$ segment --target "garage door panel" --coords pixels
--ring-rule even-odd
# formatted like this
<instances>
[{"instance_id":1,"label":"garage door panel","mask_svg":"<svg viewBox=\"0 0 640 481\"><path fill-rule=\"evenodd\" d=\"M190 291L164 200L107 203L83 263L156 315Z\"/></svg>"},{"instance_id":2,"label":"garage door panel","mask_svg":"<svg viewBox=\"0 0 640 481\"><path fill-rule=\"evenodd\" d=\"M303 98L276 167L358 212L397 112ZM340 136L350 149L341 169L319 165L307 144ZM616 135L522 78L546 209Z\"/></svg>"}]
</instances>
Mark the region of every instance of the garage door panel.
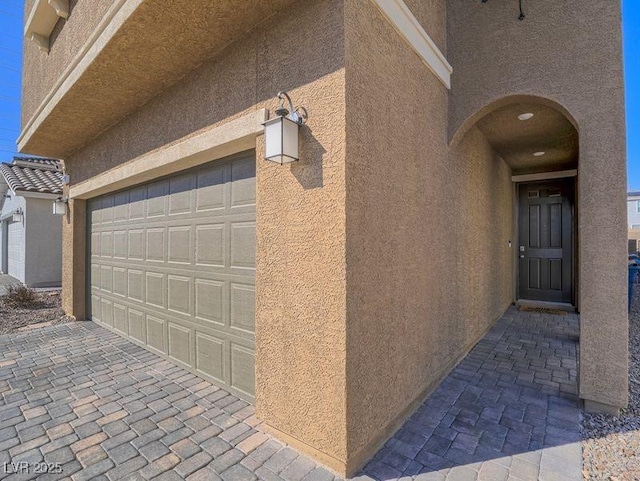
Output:
<instances>
[{"instance_id":1,"label":"garage door panel","mask_svg":"<svg viewBox=\"0 0 640 481\"><path fill-rule=\"evenodd\" d=\"M225 261L225 224L202 224L196 226L195 243L195 261L196 265L224 267Z\"/></svg>"},{"instance_id":2,"label":"garage door panel","mask_svg":"<svg viewBox=\"0 0 640 481\"><path fill-rule=\"evenodd\" d=\"M191 314L191 289L192 278L174 275L168 275L168 310L173 311L177 313L189 315Z\"/></svg>"},{"instance_id":3,"label":"garage door panel","mask_svg":"<svg viewBox=\"0 0 640 481\"><path fill-rule=\"evenodd\" d=\"M192 184L193 174L185 174L171 179L169 187L170 191L169 200L169 214L172 215L190 213L192 208Z\"/></svg>"},{"instance_id":4,"label":"garage door panel","mask_svg":"<svg viewBox=\"0 0 640 481\"><path fill-rule=\"evenodd\" d=\"M147 345L151 348L163 354L166 354L165 341L165 321L158 317L147 314L146 318L147 334L146 332L147 340Z\"/></svg>"},{"instance_id":5,"label":"garage door panel","mask_svg":"<svg viewBox=\"0 0 640 481\"><path fill-rule=\"evenodd\" d=\"M93 319L111 327L120 334L220 384L248 400L252 400L254 387L255 259L255 153L249 153L181 174L90 201L88 211L91 222L91 296L89 308Z\"/></svg>"},{"instance_id":6,"label":"garage door panel","mask_svg":"<svg viewBox=\"0 0 640 481\"><path fill-rule=\"evenodd\" d=\"M112 273L112 277L113 293L120 296L127 296L127 273L125 268L121 267L113 267Z\"/></svg>"},{"instance_id":7,"label":"garage door panel","mask_svg":"<svg viewBox=\"0 0 640 481\"><path fill-rule=\"evenodd\" d=\"M116 194L114 198L113 221L115 222L124 221L128 220L128 211L129 197L129 193L130 192L127 191Z\"/></svg>"},{"instance_id":8,"label":"garage door panel","mask_svg":"<svg viewBox=\"0 0 640 481\"><path fill-rule=\"evenodd\" d=\"M127 230L118 230L113 232L113 257L116 259L126 259L127 255Z\"/></svg>"},{"instance_id":9,"label":"garage door panel","mask_svg":"<svg viewBox=\"0 0 640 481\"><path fill-rule=\"evenodd\" d=\"M100 269L100 285L99 283L101 289L107 292L112 292L112 267L108 265L102 265Z\"/></svg>"},{"instance_id":10,"label":"garage door panel","mask_svg":"<svg viewBox=\"0 0 640 481\"><path fill-rule=\"evenodd\" d=\"M184 364L190 365L192 364L191 357L192 348L191 343L191 330L177 324L169 322L168 327L169 349L169 356L173 359Z\"/></svg>"},{"instance_id":11,"label":"garage door panel","mask_svg":"<svg viewBox=\"0 0 640 481\"><path fill-rule=\"evenodd\" d=\"M148 219L165 216L166 212L167 197L169 190L169 186L168 181L161 181L150 184L147 188L146 211L146 218Z\"/></svg>"},{"instance_id":12,"label":"garage door panel","mask_svg":"<svg viewBox=\"0 0 640 481\"><path fill-rule=\"evenodd\" d=\"M225 361L228 357L227 350L228 352L227 343L224 339L198 332L196 335L196 369L200 372L212 377L221 383L228 384L228 377L225 372Z\"/></svg>"},{"instance_id":13,"label":"garage door panel","mask_svg":"<svg viewBox=\"0 0 640 481\"><path fill-rule=\"evenodd\" d=\"M127 309L129 333L132 338L137 341L141 343L146 344L146 326L144 313L140 311L130 308Z\"/></svg>"},{"instance_id":14,"label":"garage door panel","mask_svg":"<svg viewBox=\"0 0 640 481\"><path fill-rule=\"evenodd\" d=\"M152 306L158 307L163 309L166 308L165 301L166 297L165 292L165 277L162 273L146 271L145 276L145 285L146 303Z\"/></svg>"},{"instance_id":15,"label":"garage door panel","mask_svg":"<svg viewBox=\"0 0 640 481\"><path fill-rule=\"evenodd\" d=\"M122 334L128 335L127 316L126 307L120 304L114 303L113 306L113 324L114 328Z\"/></svg>"},{"instance_id":16,"label":"garage door panel","mask_svg":"<svg viewBox=\"0 0 640 481\"><path fill-rule=\"evenodd\" d=\"M225 170L224 166L221 166L202 171L196 174L196 184L197 188L196 195L196 212L216 210L224 209L225 205L224 201L225 197L224 193L225 189L225 185L224 178Z\"/></svg>"},{"instance_id":17,"label":"garage door panel","mask_svg":"<svg viewBox=\"0 0 640 481\"><path fill-rule=\"evenodd\" d=\"M92 294L91 297L90 303L92 317L94 321L102 322L101 307L101 298L96 294Z\"/></svg>"},{"instance_id":18,"label":"garage door panel","mask_svg":"<svg viewBox=\"0 0 640 481\"><path fill-rule=\"evenodd\" d=\"M165 229L163 226L158 228L150 228L146 230L146 261L159 262L165 262Z\"/></svg>"},{"instance_id":19,"label":"garage door panel","mask_svg":"<svg viewBox=\"0 0 640 481\"><path fill-rule=\"evenodd\" d=\"M253 350L235 343L231 343L231 357L230 361L231 369L231 386L240 391L248 394L252 393L255 385L255 374L254 369L255 355Z\"/></svg>"},{"instance_id":20,"label":"garage door panel","mask_svg":"<svg viewBox=\"0 0 640 481\"><path fill-rule=\"evenodd\" d=\"M132 269L128 269L127 274L127 283L128 291L128 298L142 302L143 301L144 285L144 272L141 270Z\"/></svg>"},{"instance_id":21,"label":"garage door panel","mask_svg":"<svg viewBox=\"0 0 640 481\"><path fill-rule=\"evenodd\" d=\"M145 215L145 201L147 193L147 189L146 186L135 188L129 191L128 216L128 220L132 220L143 219Z\"/></svg>"},{"instance_id":22,"label":"garage door panel","mask_svg":"<svg viewBox=\"0 0 640 481\"><path fill-rule=\"evenodd\" d=\"M168 262L184 264L191 264L193 251L192 244L192 226L178 226L176 227L169 227L168 232Z\"/></svg>"},{"instance_id":23,"label":"garage door panel","mask_svg":"<svg viewBox=\"0 0 640 481\"><path fill-rule=\"evenodd\" d=\"M220 327L226 326L225 305L225 301L228 297L226 293L226 283L213 280L199 279L195 279L195 314L196 318L207 323L211 323Z\"/></svg>"},{"instance_id":24,"label":"garage door panel","mask_svg":"<svg viewBox=\"0 0 640 481\"><path fill-rule=\"evenodd\" d=\"M233 163L231 167L231 181L229 185L231 190L230 205L234 207L250 205L255 205L256 198L255 179L255 161L252 159L245 159Z\"/></svg>"},{"instance_id":25,"label":"garage door panel","mask_svg":"<svg viewBox=\"0 0 640 481\"><path fill-rule=\"evenodd\" d=\"M253 333L255 329L254 325L255 319L255 287L251 285L232 283L230 287L231 291L230 300L230 327L235 330L239 330L244 332Z\"/></svg>"},{"instance_id":26,"label":"garage door panel","mask_svg":"<svg viewBox=\"0 0 640 481\"><path fill-rule=\"evenodd\" d=\"M143 260L144 256L145 234L143 229L129 229L128 232L128 251L127 258L131 260Z\"/></svg>"},{"instance_id":27,"label":"garage door panel","mask_svg":"<svg viewBox=\"0 0 640 481\"><path fill-rule=\"evenodd\" d=\"M256 228L254 222L237 222L230 225L231 235L230 245L231 247L231 252L230 267L237 268L246 268L255 269L255 246Z\"/></svg>"},{"instance_id":28,"label":"garage door panel","mask_svg":"<svg viewBox=\"0 0 640 481\"><path fill-rule=\"evenodd\" d=\"M102 322L110 326L113 326L113 311L112 313L113 304L111 300L103 298L102 297L100 301L101 305L101 311L102 319L101 317Z\"/></svg>"},{"instance_id":29,"label":"garage door panel","mask_svg":"<svg viewBox=\"0 0 640 481\"><path fill-rule=\"evenodd\" d=\"M112 195L108 195L102 198L101 207L101 224L108 224L113 222L113 213L114 199Z\"/></svg>"},{"instance_id":30,"label":"garage door panel","mask_svg":"<svg viewBox=\"0 0 640 481\"><path fill-rule=\"evenodd\" d=\"M113 237L113 233L110 231L105 231L101 233L100 248L100 257L111 257L112 255Z\"/></svg>"}]
</instances>

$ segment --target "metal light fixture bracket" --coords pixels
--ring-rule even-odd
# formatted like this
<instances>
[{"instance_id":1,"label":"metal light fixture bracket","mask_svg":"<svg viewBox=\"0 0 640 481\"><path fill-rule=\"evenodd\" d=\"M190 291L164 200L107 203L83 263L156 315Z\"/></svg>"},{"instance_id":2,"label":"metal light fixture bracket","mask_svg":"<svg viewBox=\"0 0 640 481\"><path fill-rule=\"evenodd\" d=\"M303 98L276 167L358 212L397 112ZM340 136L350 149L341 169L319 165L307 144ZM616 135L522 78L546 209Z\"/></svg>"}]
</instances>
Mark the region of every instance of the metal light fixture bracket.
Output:
<instances>
[{"instance_id":1,"label":"metal light fixture bracket","mask_svg":"<svg viewBox=\"0 0 640 481\"><path fill-rule=\"evenodd\" d=\"M281 91L276 95L279 100L279 104L275 112L279 116L285 117L295 122L300 125L304 124L308 118L307 112L305 108L300 106L295 108L294 107L291 99L287 92ZM285 99L288 103L289 108L287 109L284 104Z\"/></svg>"}]
</instances>

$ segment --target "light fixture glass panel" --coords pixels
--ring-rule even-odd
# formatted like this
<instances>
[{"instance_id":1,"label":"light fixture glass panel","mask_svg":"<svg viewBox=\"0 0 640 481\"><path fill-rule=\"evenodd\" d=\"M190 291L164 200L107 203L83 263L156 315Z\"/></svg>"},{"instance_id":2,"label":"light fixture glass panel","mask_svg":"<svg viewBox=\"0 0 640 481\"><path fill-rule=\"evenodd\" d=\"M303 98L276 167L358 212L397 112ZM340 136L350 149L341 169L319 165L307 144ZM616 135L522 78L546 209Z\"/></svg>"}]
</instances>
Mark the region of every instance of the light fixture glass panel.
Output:
<instances>
[{"instance_id":1,"label":"light fixture glass panel","mask_svg":"<svg viewBox=\"0 0 640 481\"><path fill-rule=\"evenodd\" d=\"M53 214L56 215L65 215L67 206L66 202L65 202L61 200L57 200L53 202Z\"/></svg>"},{"instance_id":2,"label":"light fixture glass panel","mask_svg":"<svg viewBox=\"0 0 640 481\"><path fill-rule=\"evenodd\" d=\"M269 160L274 160L282 155L282 138L283 118L279 117L265 122L265 157Z\"/></svg>"},{"instance_id":3,"label":"light fixture glass panel","mask_svg":"<svg viewBox=\"0 0 640 481\"><path fill-rule=\"evenodd\" d=\"M298 160L299 157L298 152L298 143L299 125L295 122L285 117L283 125L283 156L291 159L290 161Z\"/></svg>"},{"instance_id":4,"label":"light fixture glass panel","mask_svg":"<svg viewBox=\"0 0 640 481\"><path fill-rule=\"evenodd\" d=\"M265 159L281 164L292 162L298 160L298 137L299 125L286 117L277 117L264 123L265 129Z\"/></svg>"}]
</instances>

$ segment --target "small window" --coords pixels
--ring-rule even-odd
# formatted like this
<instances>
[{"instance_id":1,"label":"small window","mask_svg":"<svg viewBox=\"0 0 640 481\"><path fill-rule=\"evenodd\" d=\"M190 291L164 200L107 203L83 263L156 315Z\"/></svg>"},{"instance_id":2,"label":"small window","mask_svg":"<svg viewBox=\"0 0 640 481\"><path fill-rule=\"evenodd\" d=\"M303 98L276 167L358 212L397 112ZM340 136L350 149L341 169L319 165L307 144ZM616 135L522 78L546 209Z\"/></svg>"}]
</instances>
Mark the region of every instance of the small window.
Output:
<instances>
[{"instance_id":1,"label":"small window","mask_svg":"<svg viewBox=\"0 0 640 481\"><path fill-rule=\"evenodd\" d=\"M636 201L636 211L640 213L640 200L638 201Z\"/></svg>"}]
</instances>

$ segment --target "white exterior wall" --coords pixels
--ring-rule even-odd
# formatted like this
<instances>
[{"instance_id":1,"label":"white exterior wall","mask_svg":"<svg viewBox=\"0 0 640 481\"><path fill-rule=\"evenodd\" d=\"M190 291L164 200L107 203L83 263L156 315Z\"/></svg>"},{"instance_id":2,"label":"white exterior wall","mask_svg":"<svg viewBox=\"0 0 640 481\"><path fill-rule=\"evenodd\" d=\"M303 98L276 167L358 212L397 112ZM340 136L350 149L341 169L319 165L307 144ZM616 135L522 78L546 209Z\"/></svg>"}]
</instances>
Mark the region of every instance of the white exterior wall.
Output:
<instances>
[{"instance_id":1,"label":"white exterior wall","mask_svg":"<svg viewBox=\"0 0 640 481\"><path fill-rule=\"evenodd\" d=\"M24 283L30 287L49 287L61 285L62 267L62 216L52 214L52 199L44 199L28 197L26 201L25 217L26 225L26 243L25 276Z\"/></svg>"},{"instance_id":2,"label":"white exterior wall","mask_svg":"<svg viewBox=\"0 0 640 481\"><path fill-rule=\"evenodd\" d=\"M26 254L25 235L26 231L25 226L25 218L20 222L13 222L11 218L7 218L8 226L7 246L3 246L7 253L8 274L24 283L25 281L25 262ZM11 195L11 198L6 198L2 209L1 216L8 214L20 207L24 212L26 209L26 202L23 197Z\"/></svg>"},{"instance_id":3,"label":"white exterior wall","mask_svg":"<svg viewBox=\"0 0 640 481\"><path fill-rule=\"evenodd\" d=\"M640 213L638 210L638 205L640 202L640 196L629 196L627 203L628 224L628 228L632 229L635 224L637 229L640 229Z\"/></svg>"}]
</instances>

